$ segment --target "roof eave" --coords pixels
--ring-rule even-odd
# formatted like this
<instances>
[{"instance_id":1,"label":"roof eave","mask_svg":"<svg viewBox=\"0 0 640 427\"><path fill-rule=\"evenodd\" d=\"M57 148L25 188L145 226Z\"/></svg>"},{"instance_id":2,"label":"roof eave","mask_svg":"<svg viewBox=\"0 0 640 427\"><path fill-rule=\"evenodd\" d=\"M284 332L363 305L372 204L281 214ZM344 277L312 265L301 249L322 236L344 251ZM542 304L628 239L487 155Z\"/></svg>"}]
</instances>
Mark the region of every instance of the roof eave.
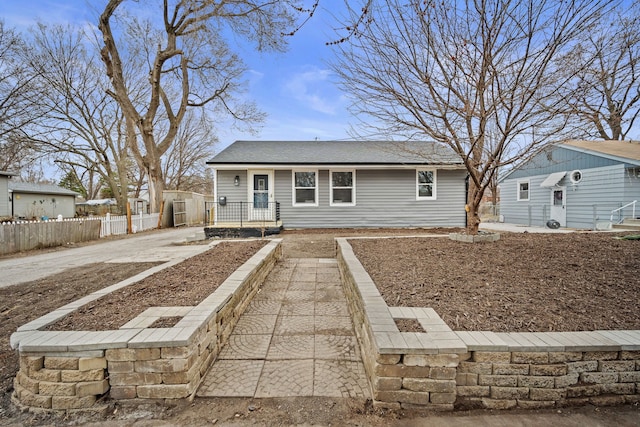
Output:
<instances>
[{"instance_id":1,"label":"roof eave","mask_svg":"<svg viewBox=\"0 0 640 427\"><path fill-rule=\"evenodd\" d=\"M593 155L612 160L622 163L629 163L640 167L640 160L638 160L626 157L609 154L598 151L580 147L576 147L568 144L558 144L558 146L563 148L582 153L587 154Z\"/></svg>"},{"instance_id":2,"label":"roof eave","mask_svg":"<svg viewBox=\"0 0 640 427\"><path fill-rule=\"evenodd\" d=\"M343 168L358 169L413 169L417 167L428 167L442 169L466 169L462 163L431 163L427 162L421 163L342 163L320 162L283 163L275 162L271 163L249 162L217 162L207 161L207 166L217 169L290 169L309 167Z\"/></svg>"}]
</instances>

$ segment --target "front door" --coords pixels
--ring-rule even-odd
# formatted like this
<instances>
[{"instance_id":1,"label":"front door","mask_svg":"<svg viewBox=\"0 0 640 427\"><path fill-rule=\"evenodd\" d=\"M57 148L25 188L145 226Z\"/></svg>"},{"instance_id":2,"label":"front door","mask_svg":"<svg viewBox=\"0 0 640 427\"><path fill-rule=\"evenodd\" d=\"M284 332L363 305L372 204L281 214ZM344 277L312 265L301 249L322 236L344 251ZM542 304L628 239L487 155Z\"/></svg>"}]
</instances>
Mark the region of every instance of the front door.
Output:
<instances>
[{"instance_id":1,"label":"front door","mask_svg":"<svg viewBox=\"0 0 640 427\"><path fill-rule=\"evenodd\" d=\"M273 171L255 171L249 171L249 179L250 183L249 188L249 221L273 221Z\"/></svg>"},{"instance_id":2,"label":"front door","mask_svg":"<svg viewBox=\"0 0 640 427\"><path fill-rule=\"evenodd\" d=\"M561 227L566 227L566 187L553 187L551 190L551 201L550 218L559 222Z\"/></svg>"}]
</instances>

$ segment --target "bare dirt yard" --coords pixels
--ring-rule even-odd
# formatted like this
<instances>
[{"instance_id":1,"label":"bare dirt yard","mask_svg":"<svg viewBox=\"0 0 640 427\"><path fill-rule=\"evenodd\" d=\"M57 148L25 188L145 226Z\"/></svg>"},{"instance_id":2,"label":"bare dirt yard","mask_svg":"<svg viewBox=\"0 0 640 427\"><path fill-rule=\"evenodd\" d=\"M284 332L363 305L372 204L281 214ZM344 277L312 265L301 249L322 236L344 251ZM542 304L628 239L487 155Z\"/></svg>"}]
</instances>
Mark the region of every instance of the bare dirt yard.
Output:
<instances>
[{"instance_id":1,"label":"bare dirt yard","mask_svg":"<svg viewBox=\"0 0 640 427\"><path fill-rule=\"evenodd\" d=\"M183 425L206 426L244 426L335 425L356 426L501 425L537 425L541 424L593 426L598 425L640 425L639 405L608 408L583 407L528 411L493 412L489 411L460 411L454 414L426 414L412 411L392 412L373 409L369 402L327 398L252 399L227 398L201 399L190 401L110 402L105 413L58 416L21 412L10 403L13 378L17 370L17 356L9 347L9 336L19 326L78 298L132 276L155 264L126 264L92 264L33 282L0 289L0 426L82 425L103 426L166 426ZM425 293L432 280L426 276L427 267L477 252L499 252L470 268L441 268L442 275L448 272L455 283L473 281L478 289L470 288L478 302L464 311L471 317L485 314L486 296L476 292L496 280L498 272L510 269L506 264L523 261L515 279L529 277L525 283L543 280L564 285L567 277L584 267L582 294L592 293L592 300L602 293L601 286L590 285L594 280L614 269L606 260L628 272L610 282L628 282L619 290L609 290L606 297L614 301L607 304L593 301L589 309L617 313L623 298L637 310L623 312L635 319L635 328L639 327L637 307L638 296L639 242L613 240L611 234L578 236L572 241L561 235L542 237L519 235L506 236L496 245L452 245L445 238L415 239L353 240L352 245L363 247L370 241L371 262L377 262L387 282L393 284L392 305L409 305L397 295L406 295L409 300L417 301L416 295ZM458 230L343 230L310 230L285 232L284 255L299 257L335 257L334 236L376 235L381 236L445 233ZM191 305L184 299L170 299L196 292L213 292L205 288L220 271L207 269L240 260L236 255L226 257L224 262L211 263L205 258L192 258L198 265L182 265L166 275L152 279L147 290L168 287L163 302L146 302L155 305ZM100 317L96 306L80 317L65 319L57 328L100 328ZM123 314L121 320L113 320L113 326L142 311L139 299L145 292L113 302ZM542 268L551 251L565 260ZM551 297L547 295L537 308L536 314L548 310L547 303ZM181 280L169 277L190 274L188 287ZM442 289L439 294L429 293L431 299L446 300ZM419 293L410 289L410 281L419 286ZM588 255L596 262L579 261ZM431 252L423 243L429 243L436 252ZM511 311L517 312L515 300ZM412 261L404 265L404 257ZM624 257L617 252L629 252ZM375 266L368 266L372 273Z\"/></svg>"},{"instance_id":2,"label":"bare dirt yard","mask_svg":"<svg viewBox=\"0 0 640 427\"><path fill-rule=\"evenodd\" d=\"M242 242L222 242L211 249L152 275L136 283L111 293L79 309L47 327L48 330L59 331L85 330L89 331L110 330L117 329L149 308L155 306L195 306L212 293L223 283L225 279L266 244L266 241L246 241ZM154 325L158 327L173 326L163 323Z\"/></svg>"},{"instance_id":3,"label":"bare dirt yard","mask_svg":"<svg viewBox=\"0 0 640 427\"><path fill-rule=\"evenodd\" d=\"M488 330L497 332L572 331L615 329L640 329L640 240L619 240L620 235L603 233L540 234L504 234L497 243L473 244L452 241L446 238L356 239L349 240L357 256L374 281L389 306L432 307L453 330Z\"/></svg>"}]
</instances>

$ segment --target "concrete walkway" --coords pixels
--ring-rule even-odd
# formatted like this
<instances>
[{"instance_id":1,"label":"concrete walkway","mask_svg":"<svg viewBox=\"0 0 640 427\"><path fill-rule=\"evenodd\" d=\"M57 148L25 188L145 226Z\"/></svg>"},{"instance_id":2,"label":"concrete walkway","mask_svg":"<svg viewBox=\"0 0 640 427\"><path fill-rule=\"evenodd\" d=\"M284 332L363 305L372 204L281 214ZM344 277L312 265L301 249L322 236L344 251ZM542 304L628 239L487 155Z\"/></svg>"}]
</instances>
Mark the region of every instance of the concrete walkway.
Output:
<instances>
[{"instance_id":1,"label":"concrete walkway","mask_svg":"<svg viewBox=\"0 0 640 427\"><path fill-rule=\"evenodd\" d=\"M202 227L186 227L155 231L121 239L97 241L96 243L73 248L61 249L50 252L21 256L0 260L0 288L44 278L64 271L68 269L93 263L108 262L115 263L168 261L172 259L185 258L208 249L207 245L174 246L174 242L184 240L188 237L202 231Z\"/></svg>"},{"instance_id":2,"label":"concrete walkway","mask_svg":"<svg viewBox=\"0 0 640 427\"><path fill-rule=\"evenodd\" d=\"M343 290L336 259L316 258L312 259L287 259L278 263L268 277L263 287L240 318L230 338L204 380L197 394L201 397L251 397L262 398L308 396L370 398L369 388Z\"/></svg>"}]
</instances>

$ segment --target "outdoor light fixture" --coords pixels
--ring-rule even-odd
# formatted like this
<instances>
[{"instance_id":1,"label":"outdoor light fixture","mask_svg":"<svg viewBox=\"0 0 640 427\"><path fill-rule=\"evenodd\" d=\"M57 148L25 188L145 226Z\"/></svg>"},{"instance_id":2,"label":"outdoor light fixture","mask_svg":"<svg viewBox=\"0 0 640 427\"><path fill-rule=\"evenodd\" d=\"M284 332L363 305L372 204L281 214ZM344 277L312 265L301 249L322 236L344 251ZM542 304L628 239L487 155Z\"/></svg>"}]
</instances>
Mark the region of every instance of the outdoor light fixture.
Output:
<instances>
[{"instance_id":1,"label":"outdoor light fixture","mask_svg":"<svg viewBox=\"0 0 640 427\"><path fill-rule=\"evenodd\" d=\"M237 174L234 179L234 184L235 186L239 186L240 182L240 178Z\"/></svg>"}]
</instances>

